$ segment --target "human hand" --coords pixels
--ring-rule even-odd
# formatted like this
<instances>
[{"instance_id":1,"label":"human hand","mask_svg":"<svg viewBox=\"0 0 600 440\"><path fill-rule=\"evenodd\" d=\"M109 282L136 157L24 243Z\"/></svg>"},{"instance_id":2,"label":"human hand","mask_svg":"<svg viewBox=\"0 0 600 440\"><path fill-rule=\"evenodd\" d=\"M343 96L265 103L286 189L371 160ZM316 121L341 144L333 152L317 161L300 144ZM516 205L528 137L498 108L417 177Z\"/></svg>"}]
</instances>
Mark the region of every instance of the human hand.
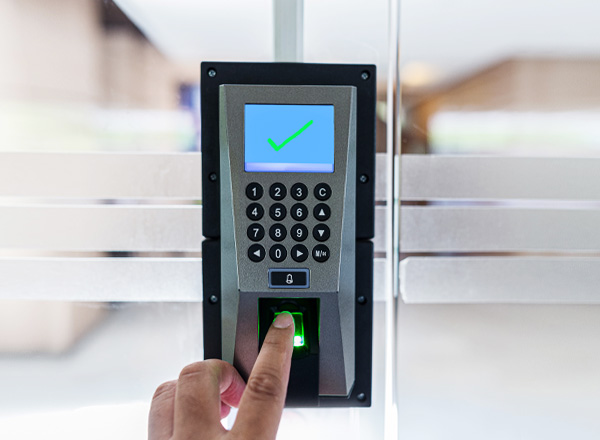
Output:
<instances>
[{"instance_id":1,"label":"human hand","mask_svg":"<svg viewBox=\"0 0 600 440\"><path fill-rule=\"evenodd\" d=\"M153 397L149 417L149 440L274 440L276 435L284 405L291 363L294 330L293 319L290 313L281 313L271 326L266 336L256 362L246 385L236 369L226 362L213 359L189 365L182 370L178 380L165 383L158 387ZM228 415L231 408L240 406L233 428L228 432L219 421Z\"/></svg>"}]
</instances>

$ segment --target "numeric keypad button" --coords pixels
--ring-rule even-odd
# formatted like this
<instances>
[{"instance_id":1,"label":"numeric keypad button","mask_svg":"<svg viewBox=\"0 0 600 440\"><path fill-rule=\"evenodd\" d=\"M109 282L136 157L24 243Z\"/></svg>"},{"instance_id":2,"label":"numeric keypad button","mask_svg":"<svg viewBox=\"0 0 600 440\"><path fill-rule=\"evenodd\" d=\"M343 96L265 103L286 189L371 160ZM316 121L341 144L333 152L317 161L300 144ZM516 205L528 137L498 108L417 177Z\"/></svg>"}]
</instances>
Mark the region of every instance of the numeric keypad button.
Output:
<instances>
[{"instance_id":1,"label":"numeric keypad button","mask_svg":"<svg viewBox=\"0 0 600 440\"><path fill-rule=\"evenodd\" d=\"M286 259L287 255L287 253L286 249L283 245L279 244L275 244L270 248L269 253L270 258L275 262L282 262Z\"/></svg>"},{"instance_id":2,"label":"numeric keypad button","mask_svg":"<svg viewBox=\"0 0 600 440\"><path fill-rule=\"evenodd\" d=\"M331 189L329 185L325 183L320 183L315 187L314 192L315 197L319 200L323 201L328 200L331 196Z\"/></svg>"},{"instance_id":3,"label":"numeric keypad button","mask_svg":"<svg viewBox=\"0 0 600 440\"><path fill-rule=\"evenodd\" d=\"M263 260L265 258L266 252L264 248L264 247L259 244L254 244L249 247L248 251L248 255L251 261L255 262L259 262Z\"/></svg>"},{"instance_id":4,"label":"numeric keypad button","mask_svg":"<svg viewBox=\"0 0 600 440\"><path fill-rule=\"evenodd\" d=\"M327 246L323 244L319 244L313 248L312 254L314 259L318 262L324 262L328 260L330 255L330 251L328 247Z\"/></svg>"},{"instance_id":5,"label":"numeric keypad button","mask_svg":"<svg viewBox=\"0 0 600 440\"><path fill-rule=\"evenodd\" d=\"M271 218L276 221L280 221L284 219L287 215L287 211L284 205L280 203L276 203L271 206L269 212Z\"/></svg>"},{"instance_id":6,"label":"numeric keypad button","mask_svg":"<svg viewBox=\"0 0 600 440\"><path fill-rule=\"evenodd\" d=\"M331 211L329 206L323 203L318 203L315 207L313 211L314 217L319 221L325 221L329 219L331 214Z\"/></svg>"},{"instance_id":7,"label":"numeric keypad button","mask_svg":"<svg viewBox=\"0 0 600 440\"><path fill-rule=\"evenodd\" d=\"M252 223L248 228L247 231L247 235L250 240L255 241L259 241L263 239L265 234L265 232L264 227L260 224L256 223Z\"/></svg>"},{"instance_id":8,"label":"numeric keypad button","mask_svg":"<svg viewBox=\"0 0 600 440\"><path fill-rule=\"evenodd\" d=\"M273 224L269 230L269 235L273 241L280 241L284 240L287 235L287 231L284 225L280 224Z\"/></svg>"},{"instance_id":9,"label":"numeric keypad button","mask_svg":"<svg viewBox=\"0 0 600 440\"><path fill-rule=\"evenodd\" d=\"M294 261L299 262L303 262L307 259L309 254L308 250L305 245L300 244L296 244L298 245L293 246L291 250L291 256Z\"/></svg>"},{"instance_id":10,"label":"numeric keypad button","mask_svg":"<svg viewBox=\"0 0 600 440\"><path fill-rule=\"evenodd\" d=\"M280 201L284 199L286 197L287 191L286 186L281 183L275 183L271 185L269 192L270 196L273 200Z\"/></svg>"},{"instance_id":11,"label":"numeric keypad button","mask_svg":"<svg viewBox=\"0 0 600 440\"><path fill-rule=\"evenodd\" d=\"M292 206L290 213L293 219L297 221L300 221L305 220L308 215L308 209L305 205L301 203L297 203Z\"/></svg>"},{"instance_id":12,"label":"numeric keypad button","mask_svg":"<svg viewBox=\"0 0 600 440\"><path fill-rule=\"evenodd\" d=\"M291 237L296 241L304 241L308 236L308 230L306 226L302 224L296 224L291 228L290 233Z\"/></svg>"},{"instance_id":13,"label":"numeric keypad button","mask_svg":"<svg viewBox=\"0 0 600 440\"><path fill-rule=\"evenodd\" d=\"M255 182L248 184L246 188L246 195L249 199L254 201L258 200L262 197L263 193L263 189L261 185L258 183Z\"/></svg>"},{"instance_id":14,"label":"numeric keypad button","mask_svg":"<svg viewBox=\"0 0 600 440\"><path fill-rule=\"evenodd\" d=\"M291 191L291 195L295 200L299 201L303 200L307 197L308 193L308 189L305 184L299 183L297 183L292 186Z\"/></svg>"},{"instance_id":15,"label":"numeric keypad button","mask_svg":"<svg viewBox=\"0 0 600 440\"><path fill-rule=\"evenodd\" d=\"M313 237L317 240L323 242L329 239L330 235L330 230L328 226L324 224L317 224L313 229Z\"/></svg>"},{"instance_id":16,"label":"numeric keypad button","mask_svg":"<svg viewBox=\"0 0 600 440\"><path fill-rule=\"evenodd\" d=\"M260 204L256 203L252 203L247 207L246 212L248 218L255 221L259 220L263 217L264 213L264 209Z\"/></svg>"}]
</instances>

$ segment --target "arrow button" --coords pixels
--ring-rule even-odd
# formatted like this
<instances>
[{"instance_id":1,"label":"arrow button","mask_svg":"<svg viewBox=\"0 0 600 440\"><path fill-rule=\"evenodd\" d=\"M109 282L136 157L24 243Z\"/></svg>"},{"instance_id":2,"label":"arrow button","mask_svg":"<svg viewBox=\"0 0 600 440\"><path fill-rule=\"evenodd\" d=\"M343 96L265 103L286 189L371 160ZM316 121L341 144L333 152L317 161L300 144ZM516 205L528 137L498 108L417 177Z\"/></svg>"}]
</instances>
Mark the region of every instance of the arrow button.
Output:
<instances>
[{"instance_id":1,"label":"arrow button","mask_svg":"<svg viewBox=\"0 0 600 440\"><path fill-rule=\"evenodd\" d=\"M306 260L308 257L308 250L305 245L299 244L292 247L291 251L291 255L294 261L298 262L302 262Z\"/></svg>"},{"instance_id":2,"label":"arrow button","mask_svg":"<svg viewBox=\"0 0 600 440\"><path fill-rule=\"evenodd\" d=\"M258 262L262 261L265 257L266 253L264 247L259 244L254 244L248 248L248 255L250 259L254 262Z\"/></svg>"},{"instance_id":3,"label":"arrow button","mask_svg":"<svg viewBox=\"0 0 600 440\"><path fill-rule=\"evenodd\" d=\"M325 221L329 219L331 214L331 211L329 206L324 203L320 203L315 206L315 207L313 211L314 217L319 221Z\"/></svg>"},{"instance_id":4,"label":"arrow button","mask_svg":"<svg viewBox=\"0 0 600 440\"><path fill-rule=\"evenodd\" d=\"M327 241L330 237L330 230L328 226L324 224L319 224L314 227L313 232L313 237L317 240L322 242Z\"/></svg>"}]
</instances>

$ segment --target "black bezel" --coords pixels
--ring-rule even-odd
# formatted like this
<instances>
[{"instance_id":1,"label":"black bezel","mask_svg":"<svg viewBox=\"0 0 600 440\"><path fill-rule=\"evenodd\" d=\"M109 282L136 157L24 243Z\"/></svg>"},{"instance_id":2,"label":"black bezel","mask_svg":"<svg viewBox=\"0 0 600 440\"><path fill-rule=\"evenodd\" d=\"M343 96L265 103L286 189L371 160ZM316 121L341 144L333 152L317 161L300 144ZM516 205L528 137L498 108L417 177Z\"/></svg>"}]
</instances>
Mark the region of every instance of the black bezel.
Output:
<instances>
[{"instance_id":1,"label":"black bezel","mask_svg":"<svg viewBox=\"0 0 600 440\"><path fill-rule=\"evenodd\" d=\"M368 240L374 237L375 185L375 129L376 69L374 65L308 64L288 63L249 63L203 62L201 66L201 92L203 215L203 235L208 238L203 242L203 305L204 359L221 358L221 321L220 234L219 117L219 86L224 84L285 85L348 85L357 87L357 121L356 246L355 377L354 387L348 397L320 397L315 401L303 401L298 406L343 407L371 407L372 377L373 270L373 243ZM293 394L295 388L291 383L288 391Z\"/></svg>"},{"instance_id":2,"label":"black bezel","mask_svg":"<svg viewBox=\"0 0 600 440\"><path fill-rule=\"evenodd\" d=\"M363 209L375 205L375 116L376 94L376 67L371 65L315 64L293 63L249 63L203 62L201 66L201 129L202 171L203 235L209 238L220 238L219 113L219 86L225 84L282 85L342 85L355 86L357 90L357 138L356 203L357 207L356 220L356 239L371 239L374 235L374 209ZM213 77L208 72L216 72Z\"/></svg>"}]
</instances>

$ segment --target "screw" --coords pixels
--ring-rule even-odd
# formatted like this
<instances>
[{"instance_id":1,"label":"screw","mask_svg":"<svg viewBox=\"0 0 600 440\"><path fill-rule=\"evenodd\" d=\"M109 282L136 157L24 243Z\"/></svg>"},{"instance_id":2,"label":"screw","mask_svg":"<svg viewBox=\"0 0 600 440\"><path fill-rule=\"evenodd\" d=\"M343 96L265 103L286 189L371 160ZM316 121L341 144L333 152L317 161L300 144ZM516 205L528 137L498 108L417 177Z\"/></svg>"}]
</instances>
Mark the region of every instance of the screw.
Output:
<instances>
[{"instance_id":1,"label":"screw","mask_svg":"<svg viewBox=\"0 0 600 440\"><path fill-rule=\"evenodd\" d=\"M217 71L213 68L210 68L207 73L209 77L213 78L217 75Z\"/></svg>"},{"instance_id":2,"label":"screw","mask_svg":"<svg viewBox=\"0 0 600 440\"><path fill-rule=\"evenodd\" d=\"M362 305L365 304L366 304L367 301L365 296L360 296L357 298L357 302Z\"/></svg>"},{"instance_id":3,"label":"screw","mask_svg":"<svg viewBox=\"0 0 600 440\"><path fill-rule=\"evenodd\" d=\"M213 172L209 176L209 180L213 182L215 182L217 179L217 174Z\"/></svg>"},{"instance_id":4,"label":"screw","mask_svg":"<svg viewBox=\"0 0 600 440\"><path fill-rule=\"evenodd\" d=\"M369 179L368 175L364 174L362 174L359 178L360 183L362 183L364 184L368 182L369 180Z\"/></svg>"},{"instance_id":5,"label":"screw","mask_svg":"<svg viewBox=\"0 0 600 440\"><path fill-rule=\"evenodd\" d=\"M218 297L215 295L211 295L209 299L210 303L212 304L216 304L218 301Z\"/></svg>"},{"instance_id":6,"label":"screw","mask_svg":"<svg viewBox=\"0 0 600 440\"><path fill-rule=\"evenodd\" d=\"M364 402L366 399L366 395L363 393L359 393L357 396L357 400L361 402Z\"/></svg>"},{"instance_id":7,"label":"screw","mask_svg":"<svg viewBox=\"0 0 600 440\"><path fill-rule=\"evenodd\" d=\"M370 77L370 73L367 71L363 71L361 74L361 79L366 80L368 80Z\"/></svg>"}]
</instances>

